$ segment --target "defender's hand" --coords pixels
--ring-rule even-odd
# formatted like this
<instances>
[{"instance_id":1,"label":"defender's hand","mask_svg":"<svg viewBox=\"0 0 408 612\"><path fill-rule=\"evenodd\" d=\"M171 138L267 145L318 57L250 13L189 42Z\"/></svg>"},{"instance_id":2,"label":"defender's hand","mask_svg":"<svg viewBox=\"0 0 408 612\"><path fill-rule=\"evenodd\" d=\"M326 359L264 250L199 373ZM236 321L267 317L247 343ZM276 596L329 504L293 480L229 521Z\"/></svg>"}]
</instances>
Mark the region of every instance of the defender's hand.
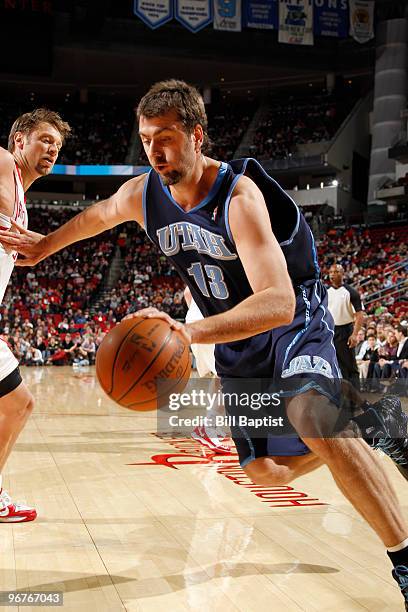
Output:
<instances>
[{"instance_id":1,"label":"defender's hand","mask_svg":"<svg viewBox=\"0 0 408 612\"><path fill-rule=\"evenodd\" d=\"M191 343L191 336L185 325L171 318L168 314L157 309L152 307L148 307L127 315L122 320L126 320L134 318L157 318L161 319L165 321L169 324L171 328L176 330L180 332L189 346Z\"/></svg>"},{"instance_id":2,"label":"defender's hand","mask_svg":"<svg viewBox=\"0 0 408 612\"><path fill-rule=\"evenodd\" d=\"M45 248L45 243L46 237L39 233L28 230L21 226L12 219L10 219L15 232L0 230L0 241L6 249L16 251L25 258L19 259L15 262L17 266L32 266L36 264L47 256Z\"/></svg>"}]
</instances>

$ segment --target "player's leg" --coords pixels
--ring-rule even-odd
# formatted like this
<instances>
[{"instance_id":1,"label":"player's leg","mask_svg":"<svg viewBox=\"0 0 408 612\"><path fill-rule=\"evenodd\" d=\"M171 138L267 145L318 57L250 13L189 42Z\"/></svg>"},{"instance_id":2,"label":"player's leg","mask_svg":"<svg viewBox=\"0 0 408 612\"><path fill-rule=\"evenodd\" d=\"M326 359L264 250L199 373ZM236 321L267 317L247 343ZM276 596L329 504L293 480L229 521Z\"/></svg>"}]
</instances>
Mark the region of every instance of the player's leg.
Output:
<instances>
[{"instance_id":1,"label":"player's leg","mask_svg":"<svg viewBox=\"0 0 408 612\"><path fill-rule=\"evenodd\" d=\"M32 395L22 381L18 366L13 371L0 381L0 474L18 437L33 409L34 404ZM1 476L0 477L0 522L23 522L32 520L36 518L36 512L33 508L17 503L13 502L7 492L2 489Z\"/></svg>"},{"instance_id":2,"label":"player's leg","mask_svg":"<svg viewBox=\"0 0 408 612\"><path fill-rule=\"evenodd\" d=\"M326 438L320 437L319 419L313 419L314 413L313 406L316 401L321 402L321 396L314 391L310 391L289 399L287 403L287 414L294 427L301 433L306 421L311 421L311 414L313 422L310 426L309 431L315 430L313 437L301 436L307 447L328 466L338 486L344 495L374 530L383 542L394 565L393 575L399 584L408 608L408 585L405 578L408 573L408 527L403 517L394 491L377 456L363 439L347 437ZM327 399L327 411L336 411L337 407Z\"/></svg>"},{"instance_id":3,"label":"player's leg","mask_svg":"<svg viewBox=\"0 0 408 612\"><path fill-rule=\"evenodd\" d=\"M323 465L323 461L313 454L299 438L294 436L290 437L277 436L272 434L265 437L258 436L256 430L251 428L231 426L232 437L238 454L240 464L245 473L256 485L273 486L286 485L294 479L318 468Z\"/></svg>"},{"instance_id":4,"label":"player's leg","mask_svg":"<svg viewBox=\"0 0 408 612\"><path fill-rule=\"evenodd\" d=\"M206 414L208 420L215 422L213 427L202 426L194 428L191 435L196 441L218 454L230 454L232 451L225 428L216 427L216 417L225 415L224 407L217 402ZM218 389L218 384L214 353L215 345L191 344L191 349L195 358L196 369L199 377L209 379L208 392L216 396ZM194 301L195 300L191 300L187 316L186 321L191 322L202 319L203 317Z\"/></svg>"},{"instance_id":5,"label":"player's leg","mask_svg":"<svg viewBox=\"0 0 408 612\"><path fill-rule=\"evenodd\" d=\"M316 469L324 464L321 458L312 453L308 453L307 455L290 457L284 456L262 457L257 458L250 462L243 468L248 477L257 485L272 486L286 485L295 479Z\"/></svg>"},{"instance_id":6,"label":"player's leg","mask_svg":"<svg viewBox=\"0 0 408 612\"><path fill-rule=\"evenodd\" d=\"M4 466L18 436L23 428L33 409L34 405L34 401L32 396L25 384L21 379L18 369L10 374L6 379L0 382L0 474ZM11 391L7 391L9 385L20 379L18 386ZM2 390L6 391L5 395L2 394Z\"/></svg>"}]
</instances>

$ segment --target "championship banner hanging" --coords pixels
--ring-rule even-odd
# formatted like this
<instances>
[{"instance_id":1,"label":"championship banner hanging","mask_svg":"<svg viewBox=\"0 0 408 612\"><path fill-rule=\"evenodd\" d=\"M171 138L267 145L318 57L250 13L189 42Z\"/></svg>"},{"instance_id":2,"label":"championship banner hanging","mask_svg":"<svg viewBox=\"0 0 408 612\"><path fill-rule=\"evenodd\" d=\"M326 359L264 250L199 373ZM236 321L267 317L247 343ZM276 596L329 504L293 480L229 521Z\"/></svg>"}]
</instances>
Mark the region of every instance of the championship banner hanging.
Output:
<instances>
[{"instance_id":1,"label":"championship banner hanging","mask_svg":"<svg viewBox=\"0 0 408 612\"><path fill-rule=\"evenodd\" d=\"M134 5L133 10L135 15L139 17L143 22L151 28L154 29L170 21L173 17L173 4L172 0L134 0Z\"/></svg>"},{"instance_id":2,"label":"championship banner hanging","mask_svg":"<svg viewBox=\"0 0 408 612\"><path fill-rule=\"evenodd\" d=\"M347 38L349 30L349 9L347 0L314 0L314 35L342 38Z\"/></svg>"},{"instance_id":3,"label":"championship banner hanging","mask_svg":"<svg viewBox=\"0 0 408 612\"><path fill-rule=\"evenodd\" d=\"M246 0L245 5L245 26L250 28L267 29L278 29L279 22L278 13L278 0Z\"/></svg>"},{"instance_id":4,"label":"championship banner hanging","mask_svg":"<svg viewBox=\"0 0 408 612\"><path fill-rule=\"evenodd\" d=\"M242 28L241 21L241 0L214 0L214 29L219 30L240 32Z\"/></svg>"},{"instance_id":5,"label":"championship banner hanging","mask_svg":"<svg viewBox=\"0 0 408 612\"><path fill-rule=\"evenodd\" d=\"M313 0L280 0L279 5L279 42L284 43L306 45L313 45L314 40L313 35Z\"/></svg>"},{"instance_id":6,"label":"championship banner hanging","mask_svg":"<svg viewBox=\"0 0 408 612\"><path fill-rule=\"evenodd\" d=\"M176 0L176 12L175 16L178 21L193 33L197 32L205 27L213 21L212 0Z\"/></svg>"},{"instance_id":7,"label":"championship banner hanging","mask_svg":"<svg viewBox=\"0 0 408 612\"><path fill-rule=\"evenodd\" d=\"M374 0L350 0L350 34L358 43L365 43L374 37L374 7L375 3Z\"/></svg>"}]
</instances>

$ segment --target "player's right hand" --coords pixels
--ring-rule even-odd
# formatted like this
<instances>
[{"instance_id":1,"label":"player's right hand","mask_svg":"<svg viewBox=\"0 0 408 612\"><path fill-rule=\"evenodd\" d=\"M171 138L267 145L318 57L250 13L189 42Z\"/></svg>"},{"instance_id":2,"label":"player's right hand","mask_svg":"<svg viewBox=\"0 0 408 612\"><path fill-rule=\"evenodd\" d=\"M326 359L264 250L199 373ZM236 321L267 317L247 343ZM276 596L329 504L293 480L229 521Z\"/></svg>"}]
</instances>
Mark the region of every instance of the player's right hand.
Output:
<instances>
[{"instance_id":1,"label":"player's right hand","mask_svg":"<svg viewBox=\"0 0 408 612\"><path fill-rule=\"evenodd\" d=\"M16 261L16 266L33 266L39 262L47 256L45 245L46 236L39 233L28 230L11 219L11 221L14 231L5 230L0 230L0 241L6 249L16 251L21 255L25 257Z\"/></svg>"},{"instance_id":2,"label":"player's right hand","mask_svg":"<svg viewBox=\"0 0 408 612\"><path fill-rule=\"evenodd\" d=\"M127 315L121 320L126 320L134 318L157 318L161 319L165 321L169 324L171 328L180 332L184 338L187 344L191 344L191 335L184 324L171 318L168 314L153 307L147 307Z\"/></svg>"}]
</instances>

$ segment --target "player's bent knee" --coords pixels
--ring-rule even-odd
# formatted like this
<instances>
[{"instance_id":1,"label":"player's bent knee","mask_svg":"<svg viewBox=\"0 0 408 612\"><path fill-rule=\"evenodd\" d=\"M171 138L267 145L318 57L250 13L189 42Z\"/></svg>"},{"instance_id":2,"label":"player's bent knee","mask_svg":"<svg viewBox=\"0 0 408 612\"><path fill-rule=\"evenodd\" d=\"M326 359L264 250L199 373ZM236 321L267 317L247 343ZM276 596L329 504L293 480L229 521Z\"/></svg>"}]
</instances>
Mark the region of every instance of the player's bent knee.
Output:
<instances>
[{"instance_id":1,"label":"player's bent knee","mask_svg":"<svg viewBox=\"0 0 408 612\"><path fill-rule=\"evenodd\" d=\"M278 465L269 457L267 458L259 458L246 465L243 469L246 474L256 485L269 486L279 486L288 484L293 478L293 474L287 465Z\"/></svg>"}]
</instances>

